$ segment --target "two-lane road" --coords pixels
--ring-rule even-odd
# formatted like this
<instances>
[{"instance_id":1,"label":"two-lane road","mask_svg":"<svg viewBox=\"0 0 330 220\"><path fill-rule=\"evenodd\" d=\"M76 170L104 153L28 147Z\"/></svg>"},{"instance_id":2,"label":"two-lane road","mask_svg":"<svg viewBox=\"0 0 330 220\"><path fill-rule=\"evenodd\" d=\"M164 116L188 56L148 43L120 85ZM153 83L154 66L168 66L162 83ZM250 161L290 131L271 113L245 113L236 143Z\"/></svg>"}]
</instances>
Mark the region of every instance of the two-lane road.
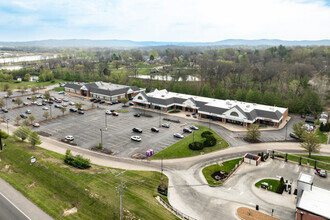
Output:
<instances>
[{"instance_id":1,"label":"two-lane road","mask_svg":"<svg viewBox=\"0 0 330 220\"><path fill-rule=\"evenodd\" d=\"M1 193L0 194L0 219L15 220L30 220L30 218L17 207L6 197Z\"/></svg>"}]
</instances>

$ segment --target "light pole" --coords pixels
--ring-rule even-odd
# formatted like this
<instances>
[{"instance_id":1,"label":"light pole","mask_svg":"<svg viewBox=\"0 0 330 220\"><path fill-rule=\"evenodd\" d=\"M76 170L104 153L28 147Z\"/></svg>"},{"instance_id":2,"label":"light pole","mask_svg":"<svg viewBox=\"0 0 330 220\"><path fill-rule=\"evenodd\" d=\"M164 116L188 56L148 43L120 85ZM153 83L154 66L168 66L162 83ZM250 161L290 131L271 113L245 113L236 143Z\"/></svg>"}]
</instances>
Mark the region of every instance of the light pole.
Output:
<instances>
[{"instance_id":1,"label":"light pole","mask_svg":"<svg viewBox=\"0 0 330 220\"><path fill-rule=\"evenodd\" d=\"M7 124L7 133L9 136L9 130L8 123L9 119L6 120Z\"/></svg>"},{"instance_id":2,"label":"light pole","mask_svg":"<svg viewBox=\"0 0 330 220\"><path fill-rule=\"evenodd\" d=\"M52 117L51 104L49 104L50 110L50 116L52 119Z\"/></svg>"},{"instance_id":3,"label":"light pole","mask_svg":"<svg viewBox=\"0 0 330 220\"><path fill-rule=\"evenodd\" d=\"M288 120L286 120L286 127L285 140L287 140L287 132L288 124Z\"/></svg>"},{"instance_id":4,"label":"light pole","mask_svg":"<svg viewBox=\"0 0 330 220\"><path fill-rule=\"evenodd\" d=\"M105 127L107 130L107 114L105 114Z\"/></svg>"},{"instance_id":5,"label":"light pole","mask_svg":"<svg viewBox=\"0 0 330 220\"><path fill-rule=\"evenodd\" d=\"M102 129L100 129L101 135L101 146L103 149L103 142L102 133Z\"/></svg>"}]
</instances>

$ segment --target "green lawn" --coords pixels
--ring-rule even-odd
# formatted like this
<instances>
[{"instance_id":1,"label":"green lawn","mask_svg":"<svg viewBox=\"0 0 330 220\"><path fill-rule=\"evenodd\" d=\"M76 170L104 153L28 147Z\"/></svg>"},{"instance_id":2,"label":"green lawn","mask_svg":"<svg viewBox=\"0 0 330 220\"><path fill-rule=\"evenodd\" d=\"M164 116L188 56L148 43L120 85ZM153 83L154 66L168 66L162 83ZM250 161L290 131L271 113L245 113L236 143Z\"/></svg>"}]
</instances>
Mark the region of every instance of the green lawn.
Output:
<instances>
[{"instance_id":1,"label":"green lawn","mask_svg":"<svg viewBox=\"0 0 330 220\"><path fill-rule=\"evenodd\" d=\"M261 188L261 183L264 182L268 183L269 187L268 190L274 192L276 192L276 190L278 187L280 183L280 181L279 180L271 179L265 179L261 180L254 185L259 188L260 186Z\"/></svg>"},{"instance_id":2,"label":"green lawn","mask_svg":"<svg viewBox=\"0 0 330 220\"><path fill-rule=\"evenodd\" d=\"M59 91L64 91L64 87L57 87L53 88L54 91L61 92Z\"/></svg>"},{"instance_id":3,"label":"green lawn","mask_svg":"<svg viewBox=\"0 0 330 220\"><path fill-rule=\"evenodd\" d=\"M121 113L129 113L131 111L129 110L124 110L118 109L120 110L115 110L116 112Z\"/></svg>"},{"instance_id":4,"label":"green lawn","mask_svg":"<svg viewBox=\"0 0 330 220\"><path fill-rule=\"evenodd\" d=\"M26 143L15 141L13 138L3 141L7 144L5 148L0 154L1 161L0 166L0 176L51 216L56 219L119 219L119 196L115 188L120 184L120 177L118 175L122 170L103 167L93 165L89 170L81 170L67 166L63 161L64 156L59 154L42 149L37 147L33 149ZM126 183L127 189L124 189L124 219L178 219L156 201L154 197L158 195L157 188L160 183L160 172L126 171L123 176ZM77 213L66 217L62 216L64 210L75 207L79 208ZM31 166L29 161L32 155L37 158L37 163Z\"/></svg>"},{"instance_id":5,"label":"green lawn","mask_svg":"<svg viewBox=\"0 0 330 220\"><path fill-rule=\"evenodd\" d=\"M201 150L195 150L193 151L189 149L188 145L194 141L200 141L204 138L201 137L201 133L210 129L208 127L200 126L196 126L200 129L189 135L177 142L159 152L150 158L153 159L159 159L163 158L165 159L180 158L201 155L201 152L208 153L222 149L223 149L229 146L229 144L215 132L211 129L210 131L212 132L214 136L217 140L217 144L215 146L211 147L206 147Z\"/></svg>"},{"instance_id":6,"label":"green lawn","mask_svg":"<svg viewBox=\"0 0 330 220\"><path fill-rule=\"evenodd\" d=\"M242 158L237 158L239 159L235 159L227 161L222 163L224 165L222 166L217 165L219 164L214 164L206 167L202 169L203 174L209 185L213 185L214 186L223 184L221 183L223 182L218 182L218 183L213 179L211 175L215 172L218 171L224 171L228 173L230 173L233 168L235 168L235 165L239 163L240 160L242 160Z\"/></svg>"},{"instance_id":7,"label":"green lawn","mask_svg":"<svg viewBox=\"0 0 330 220\"><path fill-rule=\"evenodd\" d=\"M316 133L316 134L319 138L322 144L327 144L328 138L328 136L322 132L318 129L317 129L315 133Z\"/></svg>"},{"instance_id":8,"label":"green lawn","mask_svg":"<svg viewBox=\"0 0 330 220\"><path fill-rule=\"evenodd\" d=\"M314 160L322 161L323 162L330 163L330 157L328 156L324 156L314 155L312 154L310 159L308 159L308 154L297 154L296 156L292 155L288 155L288 160L297 162L298 164L299 162L299 157L301 156L306 158L302 158L301 162L306 165L308 162L310 166L314 166ZM317 162L317 167L323 169L330 170L330 165L323 163L319 162L318 164ZM285 158L285 154L275 154L281 156L284 158Z\"/></svg>"},{"instance_id":9,"label":"green lawn","mask_svg":"<svg viewBox=\"0 0 330 220\"><path fill-rule=\"evenodd\" d=\"M10 87L10 89L17 89L20 85L20 87L25 86L30 87L34 85L34 86L39 87L43 87L59 83L59 82L63 82L63 80L59 80L57 79L53 81L55 82L47 81L49 82L27 82L23 81L18 83L12 82L0 82L0 90L3 90L5 84L8 83Z\"/></svg>"}]
</instances>

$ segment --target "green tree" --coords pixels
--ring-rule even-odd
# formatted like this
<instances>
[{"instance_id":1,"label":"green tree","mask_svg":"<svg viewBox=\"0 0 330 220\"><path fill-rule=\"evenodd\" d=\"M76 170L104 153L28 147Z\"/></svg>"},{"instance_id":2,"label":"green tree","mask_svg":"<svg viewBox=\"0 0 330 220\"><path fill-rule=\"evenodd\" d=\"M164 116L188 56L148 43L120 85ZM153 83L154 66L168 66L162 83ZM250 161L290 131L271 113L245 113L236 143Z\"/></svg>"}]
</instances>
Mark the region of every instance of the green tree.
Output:
<instances>
[{"instance_id":1,"label":"green tree","mask_svg":"<svg viewBox=\"0 0 330 220\"><path fill-rule=\"evenodd\" d=\"M24 86L20 88L19 92L23 95L26 91L26 86Z\"/></svg>"},{"instance_id":2,"label":"green tree","mask_svg":"<svg viewBox=\"0 0 330 220\"><path fill-rule=\"evenodd\" d=\"M26 81L30 81L31 76L28 72L27 75L26 73L23 80Z\"/></svg>"},{"instance_id":3,"label":"green tree","mask_svg":"<svg viewBox=\"0 0 330 220\"><path fill-rule=\"evenodd\" d=\"M26 119L22 121L22 125L27 127L28 126L31 124L29 119Z\"/></svg>"},{"instance_id":4,"label":"green tree","mask_svg":"<svg viewBox=\"0 0 330 220\"><path fill-rule=\"evenodd\" d=\"M31 88L31 91L34 95L37 89L36 86L33 85Z\"/></svg>"},{"instance_id":5,"label":"green tree","mask_svg":"<svg viewBox=\"0 0 330 220\"><path fill-rule=\"evenodd\" d=\"M45 97L43 98L48 100L52 97L51 96L49 91L45 91L43 95Z\"/></svg>"},{"instance_id":6,"label":"green tree","mask_svg":"<svg viewBox=\"0 0 330 220\"><path fill-rule=\"evenodd\" d=\"M61 109L60 109L63 115L64 115L65 111L67 110L66 107L61 107Z\"/></svg>"},{"instance_id":7,"label":"green tree","mask_svg":"<svg viewBox=\"0 0 330 220\"><path fill-rule=\"evenodd\" d=\"M3 89L3 91L7 91L10 87L9 83L5 83Z\"/></svg>"},{"instance_id":8,"label":"green tree","mask_svg":"<svg viewBox=\"0 0 330 220\"><path fill-rule=\"evenodd\" d=\"M302 148L304 148L307 153L308 151L309 157L311 157L311 153L318 153L320 150L321 145L320 144L320 140L318 136L314 133L309 133L305 132L302 137L303 141L304 142L300 144Z\"/></svg>"},{"instance_id":9,"label":"green tree","mask_svg":"<svg viewBox=\"0 0 330 220\"><path fill-rule=\"evenodd\" d=\"M259 139L261 135L259 128L259 125L255 124L252 124L251 126L247 128L247 139L253 141L255 141Z\"/></svg>"},{"instance_id":10,"label":"green tree","mask_svg":"<svg viewBox=\"0 0 330 220\"><path fill-rule=\"evenodd\" d=\"M261 99L261 92L258 90L252 90L250 89L247 94L246 97L246 101L252 103L260 103Z\"/></svg>"},{"instance_id":11,"label":"green tree","mask_svg":"<svg viewBox=\"0 0 330 220\"><path fill-rule=\"evenodd\" d=\"M306 131L305 123L303 122L296 122L298 123L294 123L292 126L293 132L298 138L302 138L303 134L306 133L305 129Z\"/></svg>"},{"instance_id":12,"label":"green tree","mask_svg":"<svg viewBox=\"0 0 330 220\"><path fill-rule=\"evenodd\" d=\"M18 115L17 115L14 120L15 121L18 126L19 124L19 123L22 118Z\"/></svg>"},{"instance_id":13,"label":"green tree","mask_svg":"<svg viewBox=\"0 0 330 220\"><path fill-rule=\"evenodd\" d=\"M11 89L7 89L7 94L9 98L11 95L13 95L13 93Z\"/></svg>"},{"instance_id":14,"label":"green tree","mask_svg":"<svg viewBox=\"0 0 330 220\"><path fill-rule=\"evenodd\" d=\"M17 99L16 97L15 103L19 106L24 102L22 100L19 96Z\"/></svg>"},{"instance_id":15,"label":"green tree","mask_svg":"<svg viewBox=\"0 0 330 220\"><path fill-rule=\"evenodd\" d=\"M40 145L42 143L38 134L36 133L38 132L33 131L35 132L31 132L28 138L29 140L29 142L32 146L33 147L37 146L35 145Z\"/></svg>"},{"instance_id":16,"label":"green tree","mask_svg":"<svg viewBox=\"0 0 330 220\"><path fill-rule=\"evenodd\" d=\"M33 102L37 101L36 95L35 97L34 94L31 98L31 102Z\"/></svg>"},{"instance_id":17,"label":"green tree","mask_svg":"<svg viewBox=\"0 0 330 220\"><path fill-rule=\"evenodd\" d=\"M3 98L0 98L0 108L4 107L5 106L5 102Z\"/></svg>"},{"instance_id":18,"label":"green tree","mask_svg":"<svg viewBox=\"0 0 330 220\"><path fill-rule=\"evenodd\" d=\"M125 107L126 105L129 100L126 98L122 98L121 101L124 105Z\"/></svg>"},{"instance_id":19,"label":"green tree","mask_svg":"<svg viewBox=\"0 0 330 220\"><path fill-rule=\"evenodd\" d=\"M207 83L202 87L201 96L206 97L212 97L212 91L211 87L209 83Z\"/></svg>"},{"instance_id":20,"label":"green tree","mask_svg":"<svg viewBox=\"0 0 330 220\"><path fill-rule=\"evenodd\" d=\"M31 115L27 118L29 119L31 124L32 124L35 119L36 121L36 117L33 115Z\"/></svg>"},{"instance_id":21,"label":"green tree","mask_svg":"<svg viewBox=\"0 0 330 220\"><path fill-rule=\"evenodd\" d=\"M235 95L234 94L234 99L240 101L245 101L246 99L246 91L242 89L237 89Z\"/></svg>"},{"instance_id":22,"label":"green tree","mask_svg":"<svg viewBox=\"0 0 330 220\"><path fill-rule=\"evenodd\" d=\"M23 141L27 138L28 138L29 135L31 131L28 127L24 126L22 127L18 127L13 133L14 137L19 138Z\"/></svg>"},{"instance_id":23,"label":"green tree","mask_svg":"<svg viewBox=\"0 0 330 220\"><path fill-rule=\"evenodd\" d=\"M75 105L75 106L77 109L81 109L83 105L84 104L80 102L76 102Z\"/></svg>"},{"instance_id":24,"label":"green tree","mask_svg":"<svg viewBox=\"0 0 330 220\"><path fill-rule=\"evenodd\" d=\"M46 111L43 113L43 117L46 118L46 121L47 119L50 115L48 111Z\"/></svg>"}]
</instances>

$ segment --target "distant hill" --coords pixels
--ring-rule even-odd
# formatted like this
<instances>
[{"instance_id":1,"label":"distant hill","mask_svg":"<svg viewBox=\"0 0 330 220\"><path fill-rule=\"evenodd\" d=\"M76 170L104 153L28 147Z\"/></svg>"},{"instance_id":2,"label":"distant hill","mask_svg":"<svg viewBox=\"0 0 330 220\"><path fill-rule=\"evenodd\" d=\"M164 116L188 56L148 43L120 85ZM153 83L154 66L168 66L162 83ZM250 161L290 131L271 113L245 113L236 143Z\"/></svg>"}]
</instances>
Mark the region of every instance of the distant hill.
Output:
<instances>
[{"instance_id":1,"label":"distant hill","mask_svg":"<svg viewBox=\"0 0 330 220\"><path fill-rule=\"evenodd\" d=\"M281 45L288 46L330 46L330 40L324 40L310 41L306 40L300 41L289 41L274 39L245 40L243 39L229 39L220 41L212 42L168 42L146 41L115 40L100 40L78 39L70 39L58 40L51 39L47 40L36 41L16 42L0 42L0 46L26 46L49 47L102 47L125 48L150 47L165 46L226 46L253 46L251 47L260 46L277 46Z\"/></svg>"}]
</instances>

